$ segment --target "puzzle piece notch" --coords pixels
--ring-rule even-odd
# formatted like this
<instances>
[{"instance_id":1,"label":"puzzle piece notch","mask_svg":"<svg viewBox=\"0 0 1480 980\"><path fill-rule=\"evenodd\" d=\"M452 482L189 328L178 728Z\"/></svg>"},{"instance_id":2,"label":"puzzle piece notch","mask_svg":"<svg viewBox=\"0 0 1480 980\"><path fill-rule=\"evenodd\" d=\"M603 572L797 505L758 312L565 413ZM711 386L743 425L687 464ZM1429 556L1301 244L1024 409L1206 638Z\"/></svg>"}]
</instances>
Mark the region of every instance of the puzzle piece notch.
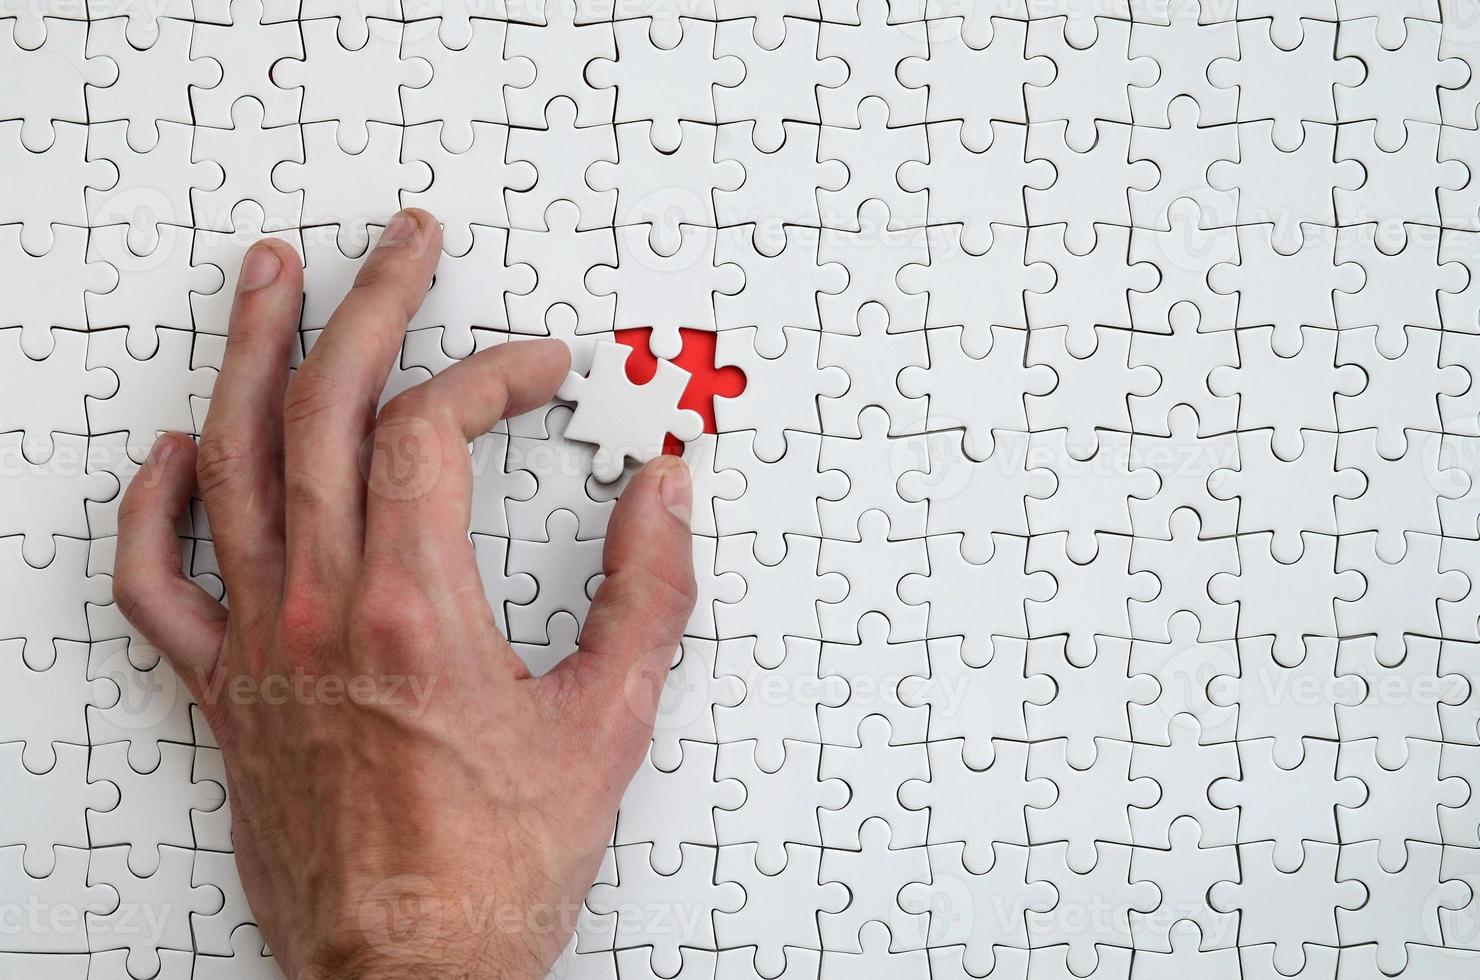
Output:
<instances>
[{"instance_id":1,"label":"puzzle piece notch","mask_svg":"<svg viewBox=\"0 0 1480 980\"><path fill-rule=\"evenodd\" d=\"M432 65L420 57L403 57L401 49L405 26L389 20L368 19L363 38L353 38L348 45L341 29L348 22L341 17L304 20L300 25L303 38L303 57L289 57L273 65L272 82L283 89L303 89L300 123L334 122L336 144L346 153L359 154L371 140L369 122L402 123L403 117L400 96L400 88L420 89L432 81Z\"/></svg>"},{"instance_id":2,"label":"puzzle piece notch","mask_svg":"<svg viewBox=\"0 0 1480 980\"><path fill-rule=\"evenodd\" d=\"M1338 744L1317 738L1300 740L1291 767L1281 763L1278 739L1252 739L1238 743L1239 771L1236 777L1214 780L1207 795L1215 807L1237 811L1239 844L1271 842L1270 859L1278 870L1293 874L1303 861L1306 841L1338 845L1337 807L1359 807L1367 797L1367 788L1358 777L1337 777Z\"/></svg>"},{"instance_id":3,"label":"puzzle piece notch","mask_svg":"<svg viewBox=\"0 0 1480 980\"><path fill-rule=\"evenodd\" d=\"M1284 976L1295 976L1306 966L1309 946L1338 946L1338 911L1358 908L1364 900L1364 887L1358 882L1338 879L1338 846L1307 842L1302 844L1303 860L1297 869L1287 872L1277 868L1272 858L1273 843L1257 843L1239 846L1240 881L1215 885L1209 895L1211 907L1219 912L1240 912L1240 941L1254 945L1274 945L1274 966Z\"/></svg>"},{"instance_id":4,"label":"puzzle piece notch","mask_svg":"<svg viewBox=\"0 0 1480 980\"><path fill-rule=\"evenodd\" d=\"M86 237L84 229L89 224L86 203L88 193L108 190L118 185L119 167L109 160L91 158L87 152L89 127L77 123L57 122L45 145L34 150L23 145L23 123L17 119L0 122L0 163L9 178L29 189L27 193L8 195L0 206L0 220L7 224L19 223L19 227L6 230L7 242L17 238L20 246L30 257L43 257L58 244L57 234ZM39 299L22 295L20 299L35 302ZM103 291L104 287L95 283L93 288Z\"/></svg>"},{"instance_id":5,"label":"puzzle piece notch","mask_svg":"<svg viewBox=\"0 0 1480 980\"><path fill-rule=\"evenodd\" d=\"M616 330L650 328L648 344L651 353L660 358L676 358L683 349L682 329L717 330L714 295L737 295L746 284L742 268L733 262L717 262L718 233L715 229L685 224L676 229L675 251L658 252L654 237L659 225L634 224L616 228L616 263L597 265L586 272L585 283L592 296L613 296Z\"/></svg>"},{"instance_id":6,"label":"puzzle piece notch","mask_svg":"<svg viewBox=\"0 0 1480 980\"><path fill-rule=\"evenodd\" d=\"M39 154L52 145L58 133L58 123L86 124L89 120L84 94L89 87L104 88L118 81L118 65L112 58L86 49L88 22L80 19L46 18L44 38L37 38L34 19L9 17L0 21L0 79L10 93L26 92L26 98L13 101L10 111L19 111L20 140L25 149ZM17 9L23 13L33 8L24 5Z\"/></svg>"},{"instance_id":7,"label":"puzzle piece notch","mask_svg":"<svg viewBox=\"0 0 1480 980\"><path fill-rule=\"evenodd\" d=\"M92 813L109 811L119 806L119 787L111 781L89 779L88 746L61 744L54 745L55 763L43 774L32 773L22 762L26 747L22 742L0 743L0 779L4 780L10 802L0 816L0 845L20 845L25 873L33 878L45 878L58 868L69 848L87 848L90 844L88 823Z\"/></svg>"},{"instance_id":8,"label":"puzzle piece notch","mask_svg":"<svg viewBox=\"0 0 1480 980\"><path fill-rule=\"evenodd\" d=\"M740 57L719 54L716 43L717 24L696 18L678 17L667 20L674 28L655 35L648 29L666 21L619 20L613 24L617 49L615 59L597 59L586 65L585 78L595 90L615 89L615 124L648 121L653 148L668 155L678 150L684 139L683 122L715 123L716 89L733 88L744 80L746 68Z\"/></svg>"}]
</instances>

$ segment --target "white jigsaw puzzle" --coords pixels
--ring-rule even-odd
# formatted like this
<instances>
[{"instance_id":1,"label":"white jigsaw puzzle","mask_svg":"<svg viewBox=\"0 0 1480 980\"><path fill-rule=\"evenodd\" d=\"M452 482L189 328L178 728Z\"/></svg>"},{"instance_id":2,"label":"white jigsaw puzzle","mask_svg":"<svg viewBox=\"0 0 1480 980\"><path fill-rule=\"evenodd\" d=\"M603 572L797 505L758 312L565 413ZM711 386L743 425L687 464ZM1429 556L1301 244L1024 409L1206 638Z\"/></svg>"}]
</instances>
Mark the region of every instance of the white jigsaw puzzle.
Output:
<instances>
[{"instance_id":1,"label":"white jigsaw puzzle","mask_svg":"<svg viewBox=\"0 0 1480 980\"><path fill-rule=\"evenodd\" d=\"M160 430L201 431L242 253L263 233L287 240L305 261L301 349L312 346L379 230L399 207L427 207L446 225L445 256L387 385L393 394L490 345L553 335L574 351L561 399L476 440L472 545L497 622L536 674L574 649L595 586L612 503L637 464L680 449L694 471L698 605L676 657L650 752L618 815L602 871L553 978L753 980L1475 980L1480 970L1480 2L1471 0L768 0L458 2L193 0L119 6L46 0L0 9L0 283L0 910L68 909L43 927L0 915L0 978L52 980L270 980L280 976L236 877L221 751L183 686L108 600L120 495ZM181 523L183 569L215 594L224 589L202 506Z\"/></svg>"}]
</instances>

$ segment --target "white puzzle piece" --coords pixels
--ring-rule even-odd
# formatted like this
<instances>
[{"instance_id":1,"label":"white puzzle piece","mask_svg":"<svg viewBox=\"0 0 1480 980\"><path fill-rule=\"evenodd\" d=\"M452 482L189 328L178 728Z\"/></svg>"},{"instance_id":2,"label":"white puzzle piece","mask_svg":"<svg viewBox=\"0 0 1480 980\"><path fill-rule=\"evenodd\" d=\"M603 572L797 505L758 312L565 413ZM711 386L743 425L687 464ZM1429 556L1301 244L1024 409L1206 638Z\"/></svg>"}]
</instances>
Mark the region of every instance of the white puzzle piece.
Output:
<instances>
[{"instance_id":1,"label":"white puzzle piece","mask_svg":"<svg viewBox=\"0 0 1480 980\"><path fill-rule=\"evenodd\" d=\"M567 397L474 440L471 542L492 615L535 675L573 652L600 576L606 523L636 465L679 443L693 474L697 604L666 685L651 750L616 819L604 868L554 977L611 980L854 980L861 977L1017 980L1472 980L1480 965L1480 40L1472 0L784 0L538 1L169 0L145 6L44 0L11 8L0 23L0 173L0 528L0 907L76 909L67 928L0 931L0 975L79 980L268 980L279 975L236 877L222 752L178 679L108 601L120 495L160 430L202 431L244 250L266 233L291 244L305 265L299 356L318 339L387 219L402 206L430 209L445 226L441 265L386 382L388 398L495 344L552 336L573 347ZM181 569L213 595L227 593L203 504L181 523ZM626 368L651 356L653 380L631 383ZM150 928L127 916L169 908Z\"/></svg>"}]
</instances>

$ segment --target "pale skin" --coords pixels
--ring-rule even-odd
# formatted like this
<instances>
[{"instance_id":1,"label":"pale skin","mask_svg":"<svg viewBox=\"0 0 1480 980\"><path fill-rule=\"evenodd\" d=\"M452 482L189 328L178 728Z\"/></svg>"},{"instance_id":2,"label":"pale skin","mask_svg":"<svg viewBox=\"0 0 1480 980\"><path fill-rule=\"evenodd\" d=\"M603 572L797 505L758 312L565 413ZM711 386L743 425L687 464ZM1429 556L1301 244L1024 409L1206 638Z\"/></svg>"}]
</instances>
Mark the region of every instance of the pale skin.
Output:
<instances>
[{"instance_id":1,"label":"pale skin","mask_svg":"<svg viewBox=\"0 0 1480 980\"><path fill-rule=\"evenodd\" d=\"M689 521L692 485L683 461L668 457L648 463L625 490L610 520L600 585L574 654L546 677L532 678L495 625L468 538L473 480L466 443L501 419L544 406L569 370L569 351L558 341L519 341L477 353L375 410L404 333L430 282L442 247L433 216L412 209L394 217L317 344L289 378L303 279L297 254L282 242L261 241L246 256L231 318L225 357L199 444L180 433L161 436L121 502L114 594L123 612L189 685L223 750L238 866L257 924L291 980L543 977L564 947L600 863L622 793L647 750L663 682L695 600ZM194 494L205 500L230 611L182 574L175 520Z\"/></svg>"}]
</instances>

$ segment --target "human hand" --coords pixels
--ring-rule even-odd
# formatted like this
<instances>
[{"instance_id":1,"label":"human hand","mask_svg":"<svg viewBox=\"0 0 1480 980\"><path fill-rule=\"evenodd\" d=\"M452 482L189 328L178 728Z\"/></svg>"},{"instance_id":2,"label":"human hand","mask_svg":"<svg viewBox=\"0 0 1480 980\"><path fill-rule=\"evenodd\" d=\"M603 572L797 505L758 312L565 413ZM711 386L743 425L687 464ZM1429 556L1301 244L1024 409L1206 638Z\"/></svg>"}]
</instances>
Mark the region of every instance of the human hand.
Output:
<instances>
[{"instance_id":1,"label":"human hand","mask_svg":"<svg viewBox=\"0 0 1480 980\"><path fill-rule=\"evenodd\" d=\"M185 680L224 753L238 867L261 932L291 979L542 977L564 947L601 859L622 793L647 750L663 682L695 600L689 521L692 489L685 464L669 456L649 464L630 483L612 515L605 545L603 582L587 616L578 651L546 677L533 679L495 627L468 536L473 489L467 440L549 400L568 371L569 353L558 341L516 341L478 353L375 410L407 324L422 300L441 253L441 233L430 214L407 210L392 220L341 306L290 381L288 371L302 293L300 261L284 243L264 240L246 255L224 359L200 445L177 433L160 437L121 504L114 593L121 610ZM229 611L183 575L174 522L199 487L231 602Z\"/></svg>"}]
</instances>

